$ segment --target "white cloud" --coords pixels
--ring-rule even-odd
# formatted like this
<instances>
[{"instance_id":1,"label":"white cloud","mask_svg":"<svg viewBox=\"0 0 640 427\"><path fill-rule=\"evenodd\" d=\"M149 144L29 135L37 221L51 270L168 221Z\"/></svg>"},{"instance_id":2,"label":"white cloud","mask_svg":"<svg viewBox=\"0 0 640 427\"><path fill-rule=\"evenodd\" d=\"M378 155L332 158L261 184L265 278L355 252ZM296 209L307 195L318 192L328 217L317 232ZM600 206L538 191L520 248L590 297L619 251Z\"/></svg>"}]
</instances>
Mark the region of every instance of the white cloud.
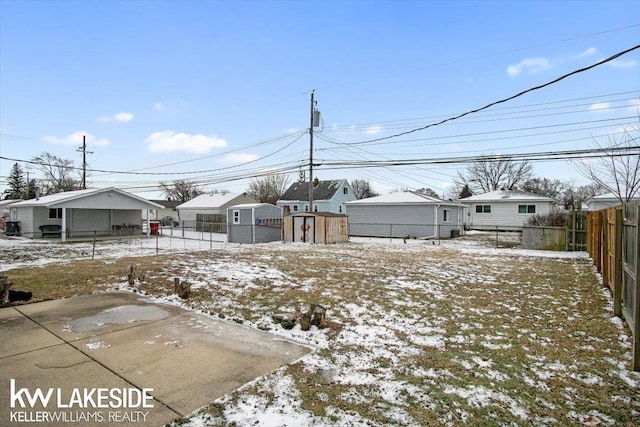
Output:
<instances>
[{"instance_id":1,"label":"white cloud","mask_svg":"<svg viewBox=\"0 0 640 427\"><path fill-rule=\"evenodd\" d=\"M134 116L132 113L125 112L121 112L111 116L100 116L98 119L99 122L110 122L114 121L121 122L128 122L132 120L133 120Z\"/></svg>"},{"instance_id":2,"label":"white cloud","mask_svg":"<svg viewBox=\"0 0 640 427\"><path fill-rule=\"evenodd\" d=\"M631 68L636 66L637 65L637 61L633 60L626 60L616 59L606 63L609 65L615 68Z\"/></svg>"},{"instance_id":3,"label":"white cloud","mask_svg":"<svg viewBox=\"0 0 640 427\"><path fill-rule=\"evenodd\" d=\"M507 69L507 73L511 76L515 76L519 74L524 71L528 71L531 75L546 69L550 66L548 59L544 58L527 58L518 63L519 64L509 65Z\"/></svg>"},{"instance_id":4,"label":"white cloud","mask_svg":"<svg viewBox=\"0 0 640 427\"><path fill-rule=\"evenodd\" d=\"M590 56L596 53L596 48L594 47L589 47L589 48L582 52L578 55L578 58L582 58Z\"/></svg>"},{"instance_id":5,"label":"white cloud","mask_svg":"<svg viewBox=\"0 0 640 427\"><path fill-rule=\"evenodd\" d=\"M379 125L375 125L367 128L364 132L365 133L370 135L374 135L380 133L383 129L383 127Z\"/></svg>"},{"instance_id":6,"label":"white cloud","mask_svg":"<svg viewBox=\"0 0 640 427\"><path fill-rule=\"evenodd\" d=\"M227 145L227 141L214 135L209 136L200 134L176 133L170 130L152 133L146 140L149 145L149 151L154 152L168 152L181 151L201 154L210 152L214 148L221 148Z\"/></svg>"},{"instance_id":7,"label":"white cloud","mask_svg":"<svg viewBox=\"0 0 640 427\"><path fill-rule=\"evenodd\" d=\"M259 156L251 154L245 153L241 153L237 154L229 154L225 155L222 161L226 163L245 163L253 161L258 159L260 157Z\"/></svg>"},{"instance_id":8,"label":"white cloud","mask_svg":"<svg viewBox=\"0 0 640 427\"><path fill-rule=\"evenodd\" d=\"M589 111L599 112L607 110L610 108L611 104L607 102L602 102L600 103L595 103L591 105L590 104Z\"/></svg>"},{"instance_id":9,"label":"white cloud","mask_svg":"<svg viewBox=\"0 0 640 427\"><path fill-rule=\"evenodd\" d=\"M60 145L77 146L81 146L83 142L83 137L84 135L87 145L94 146L106 146L110 144L109 140L105 138L99 138L83 130L79 130L64 137L46 136L41 138L44 142L52 144Z\"/></svg>"},{"instance_id":10,"label":"white cloud","mask_svg":"<svg viewBox=\"0 0 640 427\"><path fill-rule=\"evenodd\" d=\"M629 105L628 110L632 113L638 113L640 109L640 99L633 99L629 101Z\"/></svg>"},{"instance_id":11,"label":"white cloud","mask_svg":"<svg viewBox=\"0 0 640 427\"><path fill-rule=\"evenodd\" d=\"M153 106L154 110L159 111L163 110L164 106L162 102L158 102Z\"/></svg>"}]
</instances>

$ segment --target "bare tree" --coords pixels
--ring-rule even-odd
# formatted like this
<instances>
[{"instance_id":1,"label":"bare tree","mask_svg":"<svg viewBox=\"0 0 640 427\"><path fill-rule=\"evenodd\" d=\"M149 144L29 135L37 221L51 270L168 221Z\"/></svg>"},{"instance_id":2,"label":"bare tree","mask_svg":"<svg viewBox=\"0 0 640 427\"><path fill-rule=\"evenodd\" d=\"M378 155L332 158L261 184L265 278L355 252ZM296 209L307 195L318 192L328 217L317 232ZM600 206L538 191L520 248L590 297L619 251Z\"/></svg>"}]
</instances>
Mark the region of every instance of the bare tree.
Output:
<instances>
[{"instance_id":1,"label":"bare tree","mask_svg":"<svg viewBox=\"0 0 640 427\"><path fill-rule=\"evenodd\" d=\"M533 167L528 161L516 161L506 158L481 159L471 164L463 171L458 171L457 177L453 180L457 188L463 188L465 184L475 194L484 193L501 189L511 190L516 188L532 177Z\"/></svg>"},{"instance_id":2,"label":"bare tree","mask_svg":"<svg viewBox=\"0 0 640 427\"><path fill-rule=\"evenodd\" d=\"M43 173L43 177L41 181L41 191L43 195L52 194L65 191L70 191L80 189L81 185L81 180L78 168L75 168L73 160L63 159L47 152L33 158L32 161L36 163L38 168Z\"/></svg>"},{"instance_id":3,"label":"bare tree","mask_svg":"<svg viewBox=\"0 0 640 427\"><path fill-rule=\"evenodd\" d=\"M262 178L257 178L251 181L247 193L249 195L261 203L268 203L275 204L289 187L289 177L285 175L270 175Z\"/></svg>"},{"instance_id":4,"label":"bare tree","mask_svg":"<svg viewBox=\"0 0 640 427\"><path fill-rule=\"evenodd\" d=\"M369 181L364 179L353 179L350 183L351 186L357 199L362 199L379 196L380 194L375 191L372 187Z\"/></svg>"},{"instance_id":5,"label":"bare tree","mask_svg":"<svg viewBox=\"0 0 640 427\"><path fill-rule=\"evenodd\" d=\"M166 197L176 201L185 202L203 194L203 191L193 182L185 180L177 180L169 183L160 182L160 186Z\"/></svg>"},{"instance_id":6,"label":"bare tree","mask_svg":"<svg viewBox=\"0 0 640 427\"><path fill-rule=\"evenodd\" d=\"M442 198L432 189L427 187L419 189L414 192L418 194L434 198L438 198L438 199Z\"/></svg>"},{"instance_id":7,"label":"bare tree","mask_svg":"<svg viewBox=\"0 0 640 427\"><path fill-rule=\"evenodd\" d=\"M597 147L604 150L602 157L580 160L575 163L579 172L594 184L612 193L624 204L640 194L640 152L637 141L640 136L640 127L625 127L621 137L617 140L614 136L608 135L606 143L601 144L594 137L594 142Z\"/></svg>"},{"instance_id":8,"label":"bare tree","mask_svg":"<svg viewBox=\"0 0 640 427\"><path fill-rule=\"evenodd\" d=\"M556 179L540 178L535 177L527 180L518 188L520 189L537 195L551 198L557 201L561 199L564 193L572 185L568 182Z\"/></svg>"}]
</instances>

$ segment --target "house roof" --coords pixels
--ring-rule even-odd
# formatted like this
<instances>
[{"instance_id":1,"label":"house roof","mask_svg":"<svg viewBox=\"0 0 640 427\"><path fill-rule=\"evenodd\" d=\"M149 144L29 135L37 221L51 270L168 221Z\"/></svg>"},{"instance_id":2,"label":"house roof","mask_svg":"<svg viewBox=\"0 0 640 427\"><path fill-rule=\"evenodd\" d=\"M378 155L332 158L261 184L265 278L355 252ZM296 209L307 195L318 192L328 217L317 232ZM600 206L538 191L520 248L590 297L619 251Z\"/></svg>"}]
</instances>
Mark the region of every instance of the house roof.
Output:
<instances>
[{"instance_id":1,"label":"house roof","mask_svg":"<svg viewBox=\"0 0 640 427\"><path fill-rule=\"evenodd\" d=\"M7 199L9 200L4 200L0 201L0 208L7 207L14 204L22 201L22 199Z\"/></svg>"},{"instance_id":2,"label":"house roof","mask_svg":"<svg viewBox=\"0 0 640 427\"><path fill-rule=\"evenodd\" d=\"M384 195L347 202L347 205L384 205L407 204L427 204L432 205L436 204L443 205L452 205L459 206L459 203L452 201L448 201L409 191L399 191Z\"/></svg>"},{"instance_id":3,"label":"house roof","mask_svg":"<svg viewBox=\"0 0 640 427\"><path fill-rule=\"evenodd\" d=\"M175 208L183 202L172 200L150 200L151 202L159 204L165 207L166 208Z\"/></svg>"},{"instance_id":4,"label":"house roof","mask_svg":"<svg viewBox=\"0 0 640 427\"><path fill-rule=\"evenodd\" d=\"M244 196L247 197L246 193L224 193L226 194L217 193L215 194L203 194L177 206L176 209L211 209L220 208L232 202L236 199Z\"/></svg>"},{"instance_id":5,"label":"house roof","mask_svg":"<svg viewBox=\"0 0 640 427\"><path fill-rule=\"evenodd\" d=\"M588 203L592 201L595 202L597 201L604 202L619 202L619 198L615 193L611 192L609 193L603 194L595 196L592 197L587 200L587 204ZM634 200L640 199L640 194L637 194L636 196L631 199Z\"/></svg>"},{"instance_id":6,"label":"house roof","mask_svg":"<svg viewBox=\"0 0 640 427\"><path fill-rule=\"evenodd\" d=\"M277 208L280 209L283 209L275 205L268 203L243 203L245 204L240 204L231 206L229 209L237 209L235 208L244 209L254 208L266 206Z\"/></svg>"},{"instance_id":7,"label":"house roof","mask_svg":"<svg viewBox=\"0 0 640 427\"><path fill-rule=\"evenodd\" d=\"M345 185L349 185L346 180L342 179L343 180L335 180L319 181L317 186L313 189L313 200L329 200L333 198L337 191ZM305 182L297 182L291 185L284 194L280 197L279 201L309 201L309 181Z\"/></svg>"},{"instance_id":8,"label":"house roof","mask_svg":"<svg viewBox=\"0 0 640 427\"><path fill-rule=\"evenodd\" d=\"M553 198L546 197L523 191L517 190L497 190L491 192L475 195L465 198L460 199L460 202L464 203L483 202L505 202L528 201L550 202L554 202Z\"/></svg>"},{"instance_id":9,"label":"house roof","mask_svg":"<svg viewBox=\"0 0 640 427\"><path fill-rule=\"evenodd\" d=\"M163 206L138 196L113 187L107 187L109 188L97 189L88 189L63 192L53 194L41 197L37 199L32 199L19 202L11 205L13 207L46 207L57 206L62 207L66 203L102 193L107 193L111 192L120 194L126 197L132 198L145 204L149 208L162 208Z\"/></svg>"}]
</instances>

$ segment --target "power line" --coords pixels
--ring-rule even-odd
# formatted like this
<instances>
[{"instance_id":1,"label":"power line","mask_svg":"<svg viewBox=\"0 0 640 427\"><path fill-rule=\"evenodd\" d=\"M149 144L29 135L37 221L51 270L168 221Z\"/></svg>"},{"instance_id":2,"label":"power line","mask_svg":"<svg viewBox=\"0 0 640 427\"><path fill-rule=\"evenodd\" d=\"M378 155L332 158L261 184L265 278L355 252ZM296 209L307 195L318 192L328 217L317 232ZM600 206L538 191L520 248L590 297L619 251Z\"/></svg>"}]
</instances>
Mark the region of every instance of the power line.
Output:
<instances>
[{"instance_id":1,"label":"power line","mask_svg":"<svg viewBox=\"0 0 640 427\"><path fill-rule=\"evenodd\" d=\"M455 116L433 123L407 131L392 135L353 143L350 145L358 145L387 140L420 131L452 121L457 120L468 115L473 114L499 104L504 103L519 97L527 93L541 89L556 83L569 77L589 70L614 60L628 53L640 48L639 44L634 47L624 50L594 64L590 65L563 75L553 80L543 84L527 89L509 97L498 100L479 108L471 110Z\"/></svg>"}]
</instances>

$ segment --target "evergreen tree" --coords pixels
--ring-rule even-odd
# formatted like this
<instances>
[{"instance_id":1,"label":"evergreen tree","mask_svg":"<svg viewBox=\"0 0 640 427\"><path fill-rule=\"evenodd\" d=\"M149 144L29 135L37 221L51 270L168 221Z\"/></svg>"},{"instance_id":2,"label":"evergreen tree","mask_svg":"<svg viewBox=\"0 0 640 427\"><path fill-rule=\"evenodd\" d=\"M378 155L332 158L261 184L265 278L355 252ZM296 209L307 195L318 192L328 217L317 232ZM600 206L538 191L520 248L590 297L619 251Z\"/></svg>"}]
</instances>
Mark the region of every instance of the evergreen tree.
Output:
<instances>
[{"instance_id":1,"label":"evergreen tree","mask_svg":"<svg viewBox=\"0 0 640 427\"><path fill-rule=\"evenodd\" d=\"M15 163L11 170L10 174L8 178L8 186L9 188L4 191L4 198L14 200L21 199L24 195L27 189L27 187L22 169L18 163Z\"/></svg>"},{"instance_id":2,"label":"evergreen tree","mask_svg":"<svg viewBox=\"0 0 640 427\"><path fill-rule=\"evenodd\" d=\"M462 189L459 195L459 198L464 198L472 196L473 194L467 184L465 184Z\"/></svg>"}]
</instances>

